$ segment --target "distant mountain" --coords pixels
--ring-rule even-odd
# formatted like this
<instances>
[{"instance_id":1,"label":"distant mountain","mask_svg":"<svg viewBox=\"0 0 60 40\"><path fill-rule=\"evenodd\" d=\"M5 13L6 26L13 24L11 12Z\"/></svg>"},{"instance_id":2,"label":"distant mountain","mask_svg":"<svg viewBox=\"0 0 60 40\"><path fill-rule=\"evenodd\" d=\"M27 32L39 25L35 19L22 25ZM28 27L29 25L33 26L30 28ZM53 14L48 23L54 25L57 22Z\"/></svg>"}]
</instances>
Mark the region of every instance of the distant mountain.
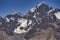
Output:
<instances>
[{"instance_id":1,"label":"distant mountain","mask_svg":"<svg viewBox=\"0 0 60 40\"><path fill-rule=\"evenodd\" d=\"M19 12L15 12L12 14L7 15L5 18L0 17L0 32L1 30L0 35L3 35L3 38L1 39L2 36L0 36L0 39L2 40L60 40L60 9L56 8L53 8L47 5L47 4L43 2L39 4L35 7L33 8L32 8L25 14L23 14ZM3 39L4 37L5 39ZM7 38L8 39L6 39L6 38Z\"/></svg>"}]
</instances>

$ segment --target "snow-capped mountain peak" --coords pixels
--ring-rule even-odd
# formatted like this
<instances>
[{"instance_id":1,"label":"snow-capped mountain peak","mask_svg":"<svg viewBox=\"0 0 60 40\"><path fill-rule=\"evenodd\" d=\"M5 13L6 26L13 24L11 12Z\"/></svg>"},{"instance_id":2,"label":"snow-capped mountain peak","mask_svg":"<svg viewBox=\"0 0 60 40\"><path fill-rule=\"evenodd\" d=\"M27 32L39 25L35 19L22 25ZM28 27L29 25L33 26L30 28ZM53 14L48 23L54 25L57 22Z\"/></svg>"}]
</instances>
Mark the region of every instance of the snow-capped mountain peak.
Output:
<instances>
[{"instance_id":1,"label":"snow-capped mountain peak","mask_svg":"<svg viewBox=\"0 0 60 40\"><path fill-rule=\"evenodd\" d=\"M37 5L37 9L38 8L42 5L47 5L44 1L42 2Z\"/></svg>"},{"instance_id":2,"label":"snow-capped mountain peak","mask_svg":"<svg viewBox=\"0 0 60 40\"><path fill-rule=\"evenodd\" d=\"M50 7L46 3L43 2L37 5L37 6L30 9L30 10L27 12L27 14L23 14L19 12L15 12L6 16L5 18L0 17L0 30L5 31L9 37L13 39L12 40L24 40L25 38L26 40L37 40L37 39L40 40L41 39L41 40L50 40L51 37L52 40L55 40L56 39L56 40L60 40L60 9L52 8L52 7ZM58 36L56 37L56 36ZM52 37L54 37L52 38ZM53 39L53 38L55 38ZM59 35L58 35L59 34ZM50 35L51 35L51 36ZM11 37L12 36L12 37ZM38 38L37 38L38 37ZM35 39L36 38L36 39ZM47 39L46 39L47 38Z\"/></svg>"},{"instance_id":3,"label":"snow-capped mountain peak","mask_svg":"<svg viewBox=\"0 0 60 40\"><path fill-rule=\"evenodd\" d=\"M36 8L32 8L31 7L30 12L32 12L32 13L36 11Z\"/></svg>"}]
</instances>

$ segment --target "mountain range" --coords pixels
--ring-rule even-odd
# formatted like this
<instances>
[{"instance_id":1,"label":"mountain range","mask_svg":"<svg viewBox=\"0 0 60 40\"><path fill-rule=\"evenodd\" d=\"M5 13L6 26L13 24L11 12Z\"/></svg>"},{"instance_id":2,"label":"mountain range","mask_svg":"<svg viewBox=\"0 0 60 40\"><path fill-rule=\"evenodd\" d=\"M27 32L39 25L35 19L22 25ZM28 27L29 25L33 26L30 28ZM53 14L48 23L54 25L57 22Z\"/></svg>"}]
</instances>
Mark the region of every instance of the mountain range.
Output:
<instances>
[{"instance_id":1,"label":"mountain range","mask_svg":"<svg viewBox=\"0 0 60 40\"><path fill-rule=\"evenodd\" d=\"M37 6L30 9L27 13L23 14L19 12L15 12L11 14L9 14L5 17L4 18L0 16L0 40L60 40L60 9L56 8L54 8L47 5L49 4L47 4L43 2L37 5Z\"/></svg>"}]
</instances>

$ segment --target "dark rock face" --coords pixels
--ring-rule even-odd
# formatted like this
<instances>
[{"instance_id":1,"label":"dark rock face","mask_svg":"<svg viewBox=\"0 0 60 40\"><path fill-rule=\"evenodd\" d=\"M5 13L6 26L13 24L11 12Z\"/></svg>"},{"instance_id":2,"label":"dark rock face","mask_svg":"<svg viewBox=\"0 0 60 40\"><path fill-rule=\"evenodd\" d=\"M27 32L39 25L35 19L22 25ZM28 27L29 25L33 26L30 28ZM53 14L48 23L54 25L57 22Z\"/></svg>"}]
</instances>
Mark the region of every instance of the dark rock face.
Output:
<instances>
[{"instance_id":1,"label":"dark rock face","mask_svg":"<svg viewBox=\"0 0 60 40\"><path fill-rule=\"evenodd\" d=\"M27 14L22 14L19 12L7 15L5 18L0 17L0 31L3 31L6 32L6 33L10 38L11 39L11 35L13 39L12 40L15 40L16 39L16 40L23 40L23 38L27 40L60 40L60 19L57 18L55 14L55 12L57 14L57 12L60 12L60 9L58 9L56 8L55 10L54 8L50 7L46 4L45 3L42 3L38 5L36 7L31 9L31 10L29 10ZM23 35L21 35L21 33L20 34L17 33L18 31L21 32L20 30L25 30L23 31ZM17 29L19 27L19 30L17 31L16 33L14 33L14 30ZM23 21L20 21L20 20L23 20ZM22 36L22 39L21 39ZM22 25L22 24L24 24ZM29 29L29 28L31 28ZM14 36L16 36L14 37ZM25 23L25 24L24 23ZM26 25L27 25L27 26ZM25 35L24 35L25 34ZM21 36L20 35L21 35ZM16 37L16 38L15 37ZM19 37L20 37L20 38ZM4 39L5 40L5 39Z\"/></svg>"},{"instance_id":2,"label":"dark rock face","mask_svg":"<svg viewBox=\"0 0 60 40\"><path fill-rule=\"evenodd\" d=\"M34 21L35 25L31 27L33 27L25 36L26 39L29 40L60 40L60 37L59 39L60 36L59 37L60 34L60 30L59 32L60 28L57 24L58 24L58 21L56 20L60 20L55 16L55 13L60 12L60 9L54 9L43 3L37 8L37 6L35 10L32 14L30 14L31 12L29 14L33 16L31 17L36 16L34 17L36 21L35 22ZM59 34L59 35L55 35L57 34L55 33ZM58 10L59 10L59 11L58 12ZM58 28L57 29L57 27L58 27Z\"/></svg>"}]
</instances>

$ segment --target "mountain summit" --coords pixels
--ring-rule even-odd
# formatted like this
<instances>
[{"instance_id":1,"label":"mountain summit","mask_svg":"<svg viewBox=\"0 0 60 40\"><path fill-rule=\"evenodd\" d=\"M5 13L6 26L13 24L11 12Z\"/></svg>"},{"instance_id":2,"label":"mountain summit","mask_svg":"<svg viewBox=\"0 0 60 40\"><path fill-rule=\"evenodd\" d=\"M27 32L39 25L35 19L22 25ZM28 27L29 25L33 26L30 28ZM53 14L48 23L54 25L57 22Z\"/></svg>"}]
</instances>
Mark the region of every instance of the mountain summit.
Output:
<instances>
[{"instance_id":1,"label":"mountain summit","mask_svg":"<svg viewBox=\"0 0 60 40\"><path fill-rule=\"evenodd\" d=\"M60 9L54 8L51 7L46 4L47 3L41 2L43 3L38 4L36 7L32 8L25 14L23 14L19 12L15 12L12 14L7 15L5 18L0 17L0 36L1 34L0 39L3 40L60 40L60 14L59 16L60 12Z\"/></svg>"}]
</instances>

